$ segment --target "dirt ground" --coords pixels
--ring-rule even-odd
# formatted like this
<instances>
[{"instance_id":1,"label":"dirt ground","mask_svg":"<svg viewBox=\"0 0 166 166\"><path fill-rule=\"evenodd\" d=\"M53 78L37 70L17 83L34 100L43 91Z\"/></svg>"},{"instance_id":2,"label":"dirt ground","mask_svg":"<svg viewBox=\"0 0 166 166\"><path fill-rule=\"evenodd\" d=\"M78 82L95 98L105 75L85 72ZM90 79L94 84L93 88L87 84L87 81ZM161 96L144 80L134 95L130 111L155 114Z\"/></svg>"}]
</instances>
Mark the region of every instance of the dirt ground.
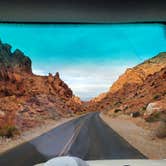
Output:
<instances>
[{"instance_id":1,"label":"dirt ground","mask_svg":"<svg viewBox=\"0 0 166 166\"><path fill-rule=\"evenodd\" d=\"M150 159L166 159L166 138L160 139L155 137L154 132L155 126L157 126L157 124L151 124L147 122L140 118L132 118L128 116L123 115L123 116L114 117L109 117L109 116L102 113L101 112L100 116L108 125L126 140L137 149Z\"/></svg>"}]
</instances>

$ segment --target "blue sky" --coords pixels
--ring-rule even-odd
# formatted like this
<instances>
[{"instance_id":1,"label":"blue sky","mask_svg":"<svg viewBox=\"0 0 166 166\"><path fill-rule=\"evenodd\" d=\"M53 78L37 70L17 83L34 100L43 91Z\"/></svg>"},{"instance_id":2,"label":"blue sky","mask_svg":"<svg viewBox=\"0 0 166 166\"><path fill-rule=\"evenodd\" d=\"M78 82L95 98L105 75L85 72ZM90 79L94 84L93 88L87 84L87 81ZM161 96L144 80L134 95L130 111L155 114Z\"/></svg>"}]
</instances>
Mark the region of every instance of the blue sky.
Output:
<instances>
[{"instance_id":1,"label":"blue sky","mask_svg":"<svg viewBox=\"0 0 166 166\"><path fill-rule=\"evenodd\" d=\"M31 58L33 63L33 72L42 75L47 75L49 72L54 73L59 71L62 79L71 87L75 94L82 98L84 100L88 99L108 90L111 85L127 68L132 67L148 58L156 55L160 52L166 51L166 38L164 30L164 25L158 24L118 24L110 25L112 24L76 25L32 25L0 24L0 38L4 43L8 43L12 45L12 50L18 48Z\"/></svg>"}]
</instances>

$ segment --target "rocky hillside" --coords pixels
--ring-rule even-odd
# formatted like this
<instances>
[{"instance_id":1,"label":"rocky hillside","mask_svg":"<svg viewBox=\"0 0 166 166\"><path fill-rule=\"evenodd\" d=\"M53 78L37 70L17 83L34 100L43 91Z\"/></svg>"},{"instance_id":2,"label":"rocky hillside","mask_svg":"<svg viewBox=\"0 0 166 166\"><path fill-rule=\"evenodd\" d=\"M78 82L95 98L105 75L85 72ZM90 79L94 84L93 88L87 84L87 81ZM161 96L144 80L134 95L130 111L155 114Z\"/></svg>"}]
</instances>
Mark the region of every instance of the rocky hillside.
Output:
<instances>
[{"instance_id":1,"label":"rocky hillside","mask_svg":"<svg viewBox=\"0 0 166 166\"><path fill-rule=\"evenodd\" d=\"M68 85L61 80L58 72L53 76L50 72L48 76L37 76L32 73L31 64L31 60L26 56L18 49L11 53L11 46L7 44L0 43L0 129L4 127L12 126L16 126L18 129L23 130L34 126L42 122L46 119L56 119L63 116L64 117L70 116L71 114L82 111L81 105L82 104L78 97L75 97L72 91L68 86Z\"/></svg>"},{"instance_id":2,"label":"rocky hillside","mask_svg":"<svg viewBox=\"0 0 166 166\"><path fill-rule=\"evenodd\" d=\"M9 72L25 72L30 74L32 73L31 66L31 60L26 56L19 50L17 48L12 54L11 50L11 46L8 44L2 44L1 40L0 42L0 74L0 78L3 79L7 78Z\"/></svg>"},{"instance_id":3,"label":"rocky hillside","mask_svg":"<svg viewBox=\"0 0 166 166\"><path fill-rule=\"evenodd\" d=\"M89 108L94 111L105 111L110 114L116 112L122 111L127 114L129 114L135 112L139 112L141 115L146 109L146 105L147 107L148 103L160 100L166 100L166 53L160 53L160 54L140 64L133 68L129 69L127 69L125 73L119 77L119 79L115 82L107 93L102 97L96 98L88 103L89 104Z\"/></svg>"},{"instance_id":4,"label":"rocky hillside","mask_svg":"<svg viewBox=\"0 0 166 166\"><path fill-rule=\"evenodd\" d=\"M112 85L110 89L110 93L113 93L121 89L121 87L122 89L124 84L142 84L147 77L148 75L153 74L156 72L160 71L162 68L166 66L166 53L163 52L152 58L132 68L127 69L125 73L119 77L119 79Z\"/></svg>"}]
</instances>

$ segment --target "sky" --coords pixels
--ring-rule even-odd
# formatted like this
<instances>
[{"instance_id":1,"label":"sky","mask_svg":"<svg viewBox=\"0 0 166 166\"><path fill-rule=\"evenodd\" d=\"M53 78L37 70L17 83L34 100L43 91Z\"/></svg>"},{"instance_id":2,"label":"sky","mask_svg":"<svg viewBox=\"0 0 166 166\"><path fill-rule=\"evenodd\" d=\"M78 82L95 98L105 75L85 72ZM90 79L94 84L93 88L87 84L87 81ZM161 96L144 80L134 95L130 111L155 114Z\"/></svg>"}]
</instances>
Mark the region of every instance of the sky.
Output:
<instances>
[{"instance_id":1,"label":"sky","mask_svg":"<svg viewBox=\"0 0 166 166\"><path fill-rule=\"evenodd\" d=\"M0 38L3 43L9 43L12 47L12 51L18 48L31 58L33 73L41 75L48 75L49 72L55 74L53 73L59 72L61 77L69 86L73 91L75 95L80 97L83 100L88 100L108 90L112 84L126 69L134 66L156 55L160 52L166 51L166 29L164 25L160 24L84 24L86 25L80 24L69 25L61 24L48 25L6 24L0 24Z\"/></svg>"}]
</instances>

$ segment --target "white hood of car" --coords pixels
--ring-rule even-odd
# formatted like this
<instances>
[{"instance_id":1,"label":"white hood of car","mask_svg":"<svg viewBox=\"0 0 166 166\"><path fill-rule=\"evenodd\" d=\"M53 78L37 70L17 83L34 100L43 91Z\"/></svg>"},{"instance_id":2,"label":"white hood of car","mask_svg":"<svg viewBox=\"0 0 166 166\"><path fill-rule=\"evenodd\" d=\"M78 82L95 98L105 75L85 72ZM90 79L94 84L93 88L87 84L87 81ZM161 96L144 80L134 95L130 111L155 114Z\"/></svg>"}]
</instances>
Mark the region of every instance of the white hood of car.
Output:
<instances>
[{"instance_id":1,"label":"white hood of car","mask_svg":"<svg viewBox=\"0 0 166 166\"><path fill-rule=\"evenodd\" d=\"M93 161L87 161L88 164L89 164L89 166L166 166L166 160L147 160L147 159L144 160L144 159L137 159L137 160L134 160L134 159L133 160L93 160ZM45 163L38 164L34 166L45 166ZM54 165L51 165L51 166L54 166ZM58 165L55 165L55 166L58 166ZM59 165L59 166L62 166L62 165ZM81 165L82 166L82 165Z\"/></svg>"},{"instance_id":2,"label":"white hood of car","mask_svg":"<svg viewBox=\"0 0 166 166\"><path fill-rule=\"evenodd\" d=\"M166 160L146 160L141 159L137 160L104 160L88 161L88 162L90 166L166 166Z\"/></svg>"}]
</instances>

